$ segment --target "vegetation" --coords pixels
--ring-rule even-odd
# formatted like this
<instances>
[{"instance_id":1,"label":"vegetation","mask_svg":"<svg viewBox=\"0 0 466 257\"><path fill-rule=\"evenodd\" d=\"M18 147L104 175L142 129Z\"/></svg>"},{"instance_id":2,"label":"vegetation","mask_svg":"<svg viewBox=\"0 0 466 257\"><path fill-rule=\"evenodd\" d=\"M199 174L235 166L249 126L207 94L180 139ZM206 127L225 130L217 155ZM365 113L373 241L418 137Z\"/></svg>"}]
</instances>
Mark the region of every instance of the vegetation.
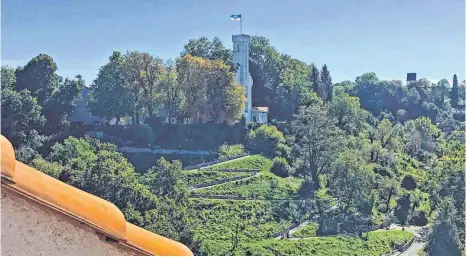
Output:
<instances>
[{"instance_id":1,"label":"vegetation","mask_svg":"<svg viewBox=\"0 0 466 257\"><path fill-rule=\"evenodd\" d=\"M231 182L204 189L196 190L196 194L209 195L223 195L243 197L257 199L288 199L293 198L296 196L302 181L296 178L281 178L271 174L261 174L261 176L257 176L250 179Z\"/></svg>"},{"instance_id":2,"label":"vegetation","mask_svg":"<svg viewBox=\"0 0 466 257\"><path fill-rule=\"evenodd\" d=\"M313 222L310 222L296 231L293 235L295 237L313 237L317 235L318 228L318 224Z\"/></svg>"},{"instance_id":3,"label":"vegetation","mask_svg":"<svg viewBox=\"0 0 466 257\"><path fill-rule=\"evenodd\" d=\"M229 158L241 156L246 154L246 152L243 145L239 144L231 145L227 145L225 144L221 146L220 147L218 151L218 156L220 160L224 160Z\"/></svg>"},{"instance_id":4,"label":"vegetation","mask_svg":"<svg viewBox=\"0 0 466 257\"><path fill-rule=\"evenodd\" d=\"M246 178L251 176L255 173L249 172L231 172L209 171L185 171L183 174L187 184L192 187L204 184L220 181L229 181L234 178Z\"/></svg>"},{"instance_id":5,"label":"vegetation","mask_svg":"<svg viewBox=\"0 0 466 257\"><path fill-rule=\"evenodd\" d=\"M366 240L355 236L321 237L310 238L295 240L276 240L270 239L252 243L246 243L241 244L240 248L231 253L230 245L226 242L222 244L221 241L210 243L213 246L208 249L214 249L214 255L228 255L230 254L244 256L285 256L289 255L300 256L352 256L359 255L374 256L389 255L395 249L409 242L413 237L411 233L403 231L383 231L381 232L369 232Z\"/></svg>"},{"instance_id":6,"label":"vegetation","mask_svg":"<svg viewBox=\"0 0 466 257\"><path fill-rule=\"evenodd\" d=\"M256 170L256 169L260 170L269 171L272 165L272 161L269 159L260 155L251 155L253 156L249 156L239 159L240 160L235 160L220 164L214 165L208 168L210 170L233 169L241 169L245 170L247 169Z\"/></svg>"},{"instance_id":7,"label":"vegetation","mask_svg":"<svg viewBox=\"0 0 466 257\"><path fill-rule=\"evenodd\" d=\"M130 222L187 244L196 254L287 255L387 255L413 237L409 233L401 231L369 232L373 226L384 222L431 227L424 253L458 255L465 246L465 189L464 176L465 83L454 74L452 86L445 78L436 83L423 78L406 85L400 81L381 80L372 72L365 73L352 80L333 84L328 65L308 64L277 51L266 38L254 35L250 39L250 71L253 81L254 106L269 106L272 125L248 124L241 117L244 104L244 89L235 82L231 51L225 48L219 39L198 38L189 41L175 62L163 60L149 53L130 51L124 54L114 52L91 85L91 98L87 106L92 114L109 119L131 116L133 123L129 126L95 126L115 139L135 146L217 151L221 159L249 152L255 155L212 166L204 171L182 171L182 164L207 161L210 157L198 159L173 156L126 155L138 170L119 152L116 145L82 137L89 128L85 125L75 130L68 121L86 83L78 74L74 79L63 78L57 75L58 66L49 55L40 54L23 66L15 69L1 66L1 94L2 132L14 145L18 159L62 181L115 203ZM196 194L237 196L259 200L241 201L189 199L189 186L223 180L252 173L219 172L223 169L260 170L258 176L197 190ZM305 221L312 217L317 223L303 228L298 234L320 236L302 240L274 240L268 238L287 231L291 225ZM166 118L177 120L180 124L166 123Z\"/></svg>"}]
</instances>

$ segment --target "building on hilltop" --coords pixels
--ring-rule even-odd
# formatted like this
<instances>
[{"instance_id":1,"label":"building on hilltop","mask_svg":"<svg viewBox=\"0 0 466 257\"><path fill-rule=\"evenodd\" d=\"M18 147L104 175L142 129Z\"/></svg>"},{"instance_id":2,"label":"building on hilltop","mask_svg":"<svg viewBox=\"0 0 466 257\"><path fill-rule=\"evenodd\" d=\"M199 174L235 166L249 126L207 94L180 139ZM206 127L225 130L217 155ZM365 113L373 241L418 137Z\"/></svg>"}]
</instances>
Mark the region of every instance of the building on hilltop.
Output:
<instances>
[{"instance_id":1,"label":"building on hilltop","mask_svg":"<svg viewBox=\"0 0 466 257\"><path fill-rule=\"evenodd\" d=\"M14 150L10 142L5 137L1 136L1 141L1 223L1 255L68 255L81 256L86 255L97 256L108 255L117 256L152 255L173 256L194 255L185 245L153 233L126 221L122 212L112 203L62 182L16 160Z\"/></svg>"},{"instance_id":2,"label":"building on hilltop","mask_svg":"<svg viewBox=\"0 0 466 257\"><path fill-rule=\"evenodd\" d=\"M250 39L248 35L242 34L232 36L233 46L233 62L235 66L236 74L236 79L238 83L246 89L246 99L245 108L243 113L247 123L254 122L263 123L267 125L268 107L252 107L252 89L253 83L252 78L249 72L249 45Z\"/></svg>"}]
</instances>

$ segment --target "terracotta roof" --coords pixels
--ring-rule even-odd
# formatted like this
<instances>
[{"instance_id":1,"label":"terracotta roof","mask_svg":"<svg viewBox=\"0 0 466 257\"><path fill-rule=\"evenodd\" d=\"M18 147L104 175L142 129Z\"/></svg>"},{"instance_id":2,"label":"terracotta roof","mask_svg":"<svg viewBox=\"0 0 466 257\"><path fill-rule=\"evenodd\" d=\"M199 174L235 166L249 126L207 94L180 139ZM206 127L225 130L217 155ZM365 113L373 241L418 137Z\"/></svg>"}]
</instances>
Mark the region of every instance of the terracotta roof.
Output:
<instances>
[{"instance_id":1,"label":"terracotta roof","mask_svg":"<svg viewBox=\"0 0 466 257\"><path fill-rule=\"evenodd\" d=\"M47 207L63 213L88 225L94 228L100 232L118 241L122 244L139 251L143 254L152 255L174 255L178 256L193 255L191 251L184 245L180 243L153 233L144 229L127 222L122 212L112 203L62 182L16 160L14 150L10 142L2 135L1 138L1 165L2 187L6 187L42 204Z\"/></svg>"},{"instance_id":2,"label":"terracotta roof","mask_svg":"<svg viewBox=\"0 0 466 257\"><path fill-rule=\"evenodd\" d=\"M267 112L269 111L269 107L254 107L253 106L252 111Z\"/></svg>"}]
</instances>

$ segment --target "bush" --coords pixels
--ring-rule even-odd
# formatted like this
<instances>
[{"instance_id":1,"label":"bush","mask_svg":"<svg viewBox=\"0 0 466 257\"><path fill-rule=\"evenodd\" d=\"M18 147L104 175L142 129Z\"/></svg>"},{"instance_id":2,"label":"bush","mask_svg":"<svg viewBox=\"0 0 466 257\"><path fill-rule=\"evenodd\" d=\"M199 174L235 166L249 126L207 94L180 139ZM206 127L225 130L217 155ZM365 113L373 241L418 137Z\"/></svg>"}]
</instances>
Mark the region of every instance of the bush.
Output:
<instances>
[{"instance_id":1,"label":"bush","mask_svg":"<svg viewBox=\"0 0 466 257\"><path fill-rule=\"evenodd\" d=\"M276 175L280 177L288 177L289 175L289 167L288 163L286 159L282 157L275 157L273 160L273 165L271 169L271 172Z\"/></svg>"},{"instance_id":2,"label":"bush","mask_svg":"<svg viewBox=\"0 0 466 257\"><path fill-rule=\"evenodd\" d=\"M142 125L138 125L133 128L133 140L136 145L141 146L147 146L154 143L154 134L151 127L150 126L145 124L140 124Z\"/></svg>"},{"instance_id":3,"label":"bush","mask_svg":"<svg viewBox=\"0 0 466 257\"><path fill-rule=\"evenodd\" d=\"M247 144L248 150L253 153L261 153L269 157L275 156L275 152L279 144L285 142L284 134L274 126L262 125L257 128L250 131L247 136Z\"/></svg>"},{"instance_id":4,"label":"bush","mask_svg":"<svg viewBox=\"0 0 466 257\"><path fill-rule=\"evenodd\" d=\"M226 159L240 156L244 155L246 152L244 146L240 144L230 145L224 144L219 148L218 153L218 158L222 160L226 160Z\"/></svg>"}]
</instances>

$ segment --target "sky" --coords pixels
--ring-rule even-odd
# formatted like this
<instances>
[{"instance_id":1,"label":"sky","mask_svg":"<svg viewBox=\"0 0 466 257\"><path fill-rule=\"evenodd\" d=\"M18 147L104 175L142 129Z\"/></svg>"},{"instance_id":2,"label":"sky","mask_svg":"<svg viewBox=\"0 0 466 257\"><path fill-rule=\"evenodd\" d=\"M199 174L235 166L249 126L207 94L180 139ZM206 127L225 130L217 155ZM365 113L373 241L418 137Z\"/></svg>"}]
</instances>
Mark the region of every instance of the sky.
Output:
<instances>
[{"instance_id":1,"label":"sky","mask_svg":"<svg viewBox=\"0 0 466 257\"><path fill-rule=\"evenodd\" d=\"M464 0L297 0L145 0L1 0L1 65L22 66L39 53L49 54L57 63L59 75L72 78L78 74L82 75L88 86L96 78L99 68L105 64L113 51L144 51L165 59L176 59L189 39L205 36L209 38L219 37L228 48L232 48L231 35L240 33L239 23L229 19L231 14L242 14L244 34L265 36L277 50L307 63L327 64L334 82L353 79L366 72L375 72L379 78L405 80L407 72L416 72L418 77L435 81L445 78L451 81L455 72L462 81L465 77L465 11Z\"/></svg>"}]
</instances>

